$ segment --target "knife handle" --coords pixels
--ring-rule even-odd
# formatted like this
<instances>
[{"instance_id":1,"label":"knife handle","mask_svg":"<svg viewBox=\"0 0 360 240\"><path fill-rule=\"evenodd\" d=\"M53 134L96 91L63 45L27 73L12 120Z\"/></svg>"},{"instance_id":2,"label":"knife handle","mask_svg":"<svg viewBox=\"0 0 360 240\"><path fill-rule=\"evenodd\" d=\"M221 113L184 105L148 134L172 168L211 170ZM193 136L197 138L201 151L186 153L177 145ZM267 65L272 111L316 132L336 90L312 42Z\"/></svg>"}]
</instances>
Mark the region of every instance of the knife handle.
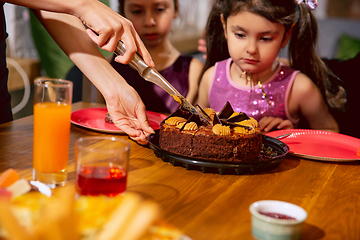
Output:
<instances>
[{"instance_id":1,"label":"knife handle","mask_svg":"<svg viewBox=\"0 0 360 240\"><path fill-rule=\"evenodd\" d=\"M139 53L136 52L133 59L132 60L129 64L130 66L140 74L140 76L143 76L146 69L150 67L144 62L144 61L142 57ZM126 50L124 43L120 40L117 45L116 49L115 49L114 53L121 56L125 54Z\"/></svg>"}]
</instances>

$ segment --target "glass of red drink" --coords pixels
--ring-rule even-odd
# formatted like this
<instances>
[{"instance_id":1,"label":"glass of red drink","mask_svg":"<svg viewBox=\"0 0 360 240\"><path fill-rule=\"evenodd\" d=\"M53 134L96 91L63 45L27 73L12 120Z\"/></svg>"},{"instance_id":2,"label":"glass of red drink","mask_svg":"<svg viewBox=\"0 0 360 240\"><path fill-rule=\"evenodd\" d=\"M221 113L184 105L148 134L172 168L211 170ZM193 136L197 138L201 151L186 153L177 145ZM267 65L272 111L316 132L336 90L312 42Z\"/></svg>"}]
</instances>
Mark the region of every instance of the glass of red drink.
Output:
<instances>
[{"instance_id":1,"label":"glass of red drink","mask_svg":"<svg viewBox=\"0 0 360 240\"><path fill-rule=\"evenodd\" d=\"M122 193L126 190L127 177L130 145L126 140L114 137L82 137L75 142L75 151L76 169L75 171L76 177L75 183L77 195L87 195L96 196L101 195L110 196L115 196Z\"/></svg>"}]
</instances>

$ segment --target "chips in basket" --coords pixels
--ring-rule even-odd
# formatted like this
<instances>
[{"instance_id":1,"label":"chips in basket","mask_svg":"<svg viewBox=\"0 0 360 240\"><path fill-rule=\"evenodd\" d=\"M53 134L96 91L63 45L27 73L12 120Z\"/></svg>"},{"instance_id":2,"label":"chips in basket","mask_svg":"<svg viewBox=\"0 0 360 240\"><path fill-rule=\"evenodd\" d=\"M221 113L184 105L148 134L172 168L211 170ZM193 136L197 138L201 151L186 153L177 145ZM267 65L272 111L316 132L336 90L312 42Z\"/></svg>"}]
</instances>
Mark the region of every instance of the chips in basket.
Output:
<instances>
[{"instance_id":1,"label":"chips in basket","mask_svg":"<svg viewBox=\"0 0 360 240\"><path fill-rule=\"evenodd\" d=\"M132 193L127 193L114 197L93 197L81 196L75 201L74 188L66 187L58 189L53 196L49 198L38 192L31 192L15 199L11 202L0 200L0 234L7 239L32 240L43 240L47 239L56 240L91 240L156 240L170 240L181 239L182 233L177 228L172 226L161 220L159 206L154 202L142 199L139 195Z\"/></svg>"}]
</instances>

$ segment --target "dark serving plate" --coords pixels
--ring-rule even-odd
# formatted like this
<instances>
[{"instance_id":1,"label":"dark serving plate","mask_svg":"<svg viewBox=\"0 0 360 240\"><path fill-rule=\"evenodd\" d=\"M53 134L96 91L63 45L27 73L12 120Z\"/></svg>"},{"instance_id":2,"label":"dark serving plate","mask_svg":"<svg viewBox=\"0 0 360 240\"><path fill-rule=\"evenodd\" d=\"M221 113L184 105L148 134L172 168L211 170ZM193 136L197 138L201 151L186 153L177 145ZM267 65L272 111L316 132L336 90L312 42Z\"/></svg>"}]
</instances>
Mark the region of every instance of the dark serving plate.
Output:
<instances>
[{"instance_id":1,"label":"dark serving plate","mask_svg":"<svg viewBox=\"0 0 360 240\"><path fill-rule=\"evenodd\" d=\"M248 162L236 162L212 161L180 155L164 150L159 147L159 130L155 130L155 134L148 136L150 147L153 150L157 157L161 158L165 162L170 162L174 166L180 166L185 168L188 170L197 170L206 173L231 174L235 174L239 175L244 174L253 174L261 172L265 172L273 169L278 166L278 165L289 151L289 147L282 142L274 138L264 135L263 136L263 150L259 156L258 161ZM273 153L268 155L263 152L269 152Z\"/></svg>"}]
</instances>

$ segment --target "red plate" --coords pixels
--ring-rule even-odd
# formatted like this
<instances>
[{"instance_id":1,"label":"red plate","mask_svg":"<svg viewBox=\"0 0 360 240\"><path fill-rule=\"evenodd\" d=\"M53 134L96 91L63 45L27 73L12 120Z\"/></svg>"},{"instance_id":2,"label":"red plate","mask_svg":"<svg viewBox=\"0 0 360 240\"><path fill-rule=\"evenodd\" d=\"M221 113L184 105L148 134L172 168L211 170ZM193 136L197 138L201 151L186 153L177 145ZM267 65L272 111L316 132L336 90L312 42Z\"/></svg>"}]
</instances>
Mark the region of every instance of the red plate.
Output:
<instances>
[{"instance_id":1,"label":"red plate","mask_svg":"<svg viewBox=\"0 0 360 240\"><path fill-rule=\"evenodd\" d=\"M289 136L280 140L288 145L290 149L289 153L297 156L310 159L326 161L345 162L355 161L360 160L360 156L357 156L357 151L360 146L360 139L343 134L324 131L304 129L291 129L287 130L280 130L267 133L266 136L274 137L289 133L293 133Z\"/></svg>"},{"instance_id":2,"label":"red plate","mask_svg":"<svg viewBox=\"0 0 360 240\"><path fill-rule=\"evenodd\" d=\"M119 129L113 124L105 122L105 116L107 112L107 107L102 107L100 108L87 108L79 110L72 112L71 117L71 123L75 124L75 125L87 128L93 130L101 132L112 133L125 133ZM160 128L160 123L168 116L161 114L155 112L146 111L149 121L151 127L156 130Z\"/></svg>"}]
</instances>

